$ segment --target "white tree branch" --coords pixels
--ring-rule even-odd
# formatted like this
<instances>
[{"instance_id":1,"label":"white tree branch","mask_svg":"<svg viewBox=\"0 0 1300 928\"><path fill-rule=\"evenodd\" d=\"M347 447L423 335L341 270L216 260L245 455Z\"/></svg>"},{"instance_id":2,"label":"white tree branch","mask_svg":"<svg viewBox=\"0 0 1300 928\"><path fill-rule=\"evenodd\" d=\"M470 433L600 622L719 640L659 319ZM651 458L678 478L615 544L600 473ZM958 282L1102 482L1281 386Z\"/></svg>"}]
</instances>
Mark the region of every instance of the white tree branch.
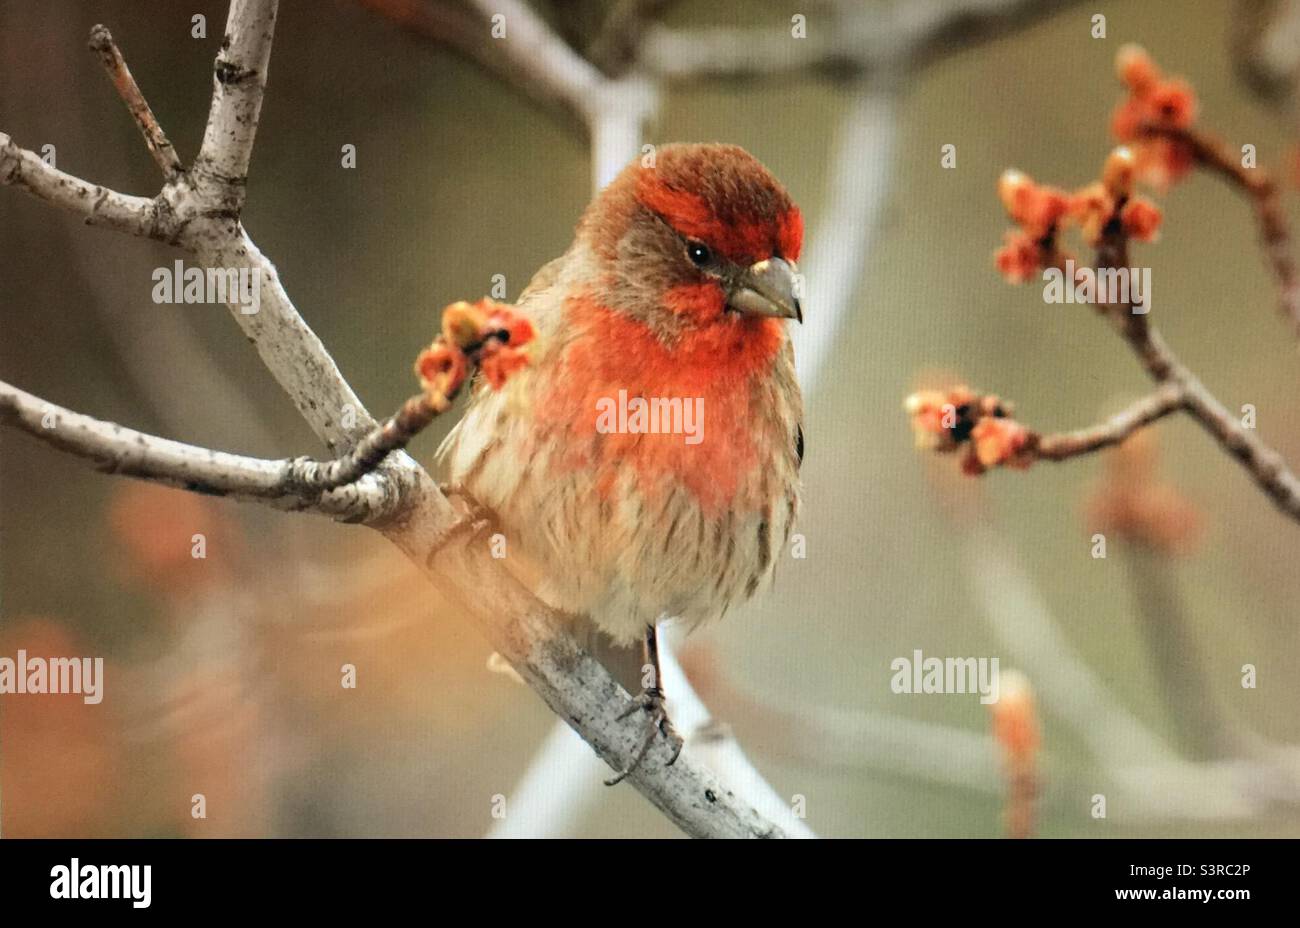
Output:
<instances>
[{"instance_id":1,"label":"white tree branch","mask_svg":"<svg viewBox=\"0 0 1300 928\"><path fill-rule=\"evenodd\" d=\"M59 208L79 216L88 225L99 226L147 238L163 238L161 231L164 225L155 202L145 198L122 194L57 170L32 152L16 145L8 135L0 132L0 184L16 187Z\"/></svg>"},{"instance_id":2,"label":"white tree branch","mask_svg":"<svg viewBox=\"0 0 1300 928\"><path fill-rule=\"evenodd\" d=\"M130 476L200 493L266 502L285 510L317 512L349 521L375 521L390 515L401 502L392 485L373 474L329 492L315 493L308 488L314 462L295 460L268 460L227 453L154 436L63 408L0 381L0 423L15 426L48 445L91 462L100 472Z\"/></svg>"},{"instance_id":3,"label":"white tree branch","mask_svg":"<svg viewBox=\"0 0 1300 928\"><path fill-rule=\"evenodd\" d=\"M190 172L192 180L202 196L237 216L245 199L248 172L264 94L279 0L231 0L223 42L215 61L211 107L200 151Z\"/></svg>"},{"instance_id":4,"label":"white tree branch","mask_svg":"<svg viewBox=\"0 0 1300 928\"><path fill-rule=\"evenodd\" d=\"M326 348L295 307L271 262L263 255L240 224L229 219L193 224L189 230L190 242L200 263L207 268L228 269L250 268L260 284L260 310L256 313L245 313L239 304L229 303L229 311L266 366L317 435L335 455L343 452L374 427L375 421L336 366Z\"/></svg>"}]
</instances>

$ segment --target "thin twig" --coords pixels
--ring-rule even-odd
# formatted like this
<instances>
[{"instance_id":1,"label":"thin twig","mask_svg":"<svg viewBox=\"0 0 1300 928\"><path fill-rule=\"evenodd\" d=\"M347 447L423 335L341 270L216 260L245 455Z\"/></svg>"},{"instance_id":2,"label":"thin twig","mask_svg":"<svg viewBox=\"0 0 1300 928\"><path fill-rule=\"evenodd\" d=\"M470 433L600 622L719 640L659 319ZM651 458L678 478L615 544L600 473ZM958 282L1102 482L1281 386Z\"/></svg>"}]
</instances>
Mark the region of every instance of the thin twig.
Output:
<instances>
[{"instance_id":1,"label":"thin twig","mask_svg":"<svg viewBox=\"0 0 1300 928\"><path fill-rule=\"evenodd\" d=\"M448 408L445 403L434 405L424 393L409 398L395 414L374 428L353 448L341 457L325 462L309 462L311 469L304 476L305 485L315 491L334 489L351 483L374 471L391 452L403 450L415 436L432 422L434 418Z\"/></svg>"},{"instance_id":2,"label":"thin twig","mask_svg":"<svg viewBox=\"0 0 1300 928\"><path fill-rule=\"evenodd\" d=\"M172 180L182 172L181 161L157 120L125 62L108 28L101 24L93 27L90 36L89 48L98 54L120 97L126 105L142 134L150 152L166 180Z\"/></svg>"},{"instance_id":3,"label":"thin twig","mask_svg":"<svg viewBox=\"0 0 1300 928\"><path fill-rule=\"evenodd\" d=\"M1176 356L1149 322L1146 314L1134 313L1128 304L1114 304L1103 308L1106 315L1129 344L1152 379L1161 384L1173 384L1181 390L1185 409L1230 455L1239 461L1255 482L1285 515L1300 521L1300 480L1290 469L1280 454L1263 442L1253 430L1245 427ZM1096 262L1097 270L1128 267L1128 240L1119 223L1112 223L1099 247Z\"/></svg>"},{"instance_id":4,"label":"thin twig","mask_svg":"<svg viewBox=\"0 0 1300 928\"><path fill-rule=\"evenodd\" d=\"M1093 426L1071 432L1035 436L1032 445L1032 454L1035 458L1056 461L1061 461L1117 445L1139 429L1167 415L1185 408L1185 392L1179 383L1164 383L1156 390L1105 421Z\"/></svg>"},{"instance_id":5,"label":"thin twig","mask_svg":"<svg viewBox=\"0 0 1300 928\"><path fill-rule=\"evenodd\" d=\"M1248 197L1254 209L1262 247L1278 286L1280 311L1300 335L1300 277L1291 249L1291 234L1281 199L1279 185L1267 171L1261 168L1246 168L1240 158L1222 143L1191 128L1178 128L1148 124L1139 128L1140 133L1147 136L1164 138L1187 147L1197 164L1222 177Z\"/></svg>"}]
</instances>

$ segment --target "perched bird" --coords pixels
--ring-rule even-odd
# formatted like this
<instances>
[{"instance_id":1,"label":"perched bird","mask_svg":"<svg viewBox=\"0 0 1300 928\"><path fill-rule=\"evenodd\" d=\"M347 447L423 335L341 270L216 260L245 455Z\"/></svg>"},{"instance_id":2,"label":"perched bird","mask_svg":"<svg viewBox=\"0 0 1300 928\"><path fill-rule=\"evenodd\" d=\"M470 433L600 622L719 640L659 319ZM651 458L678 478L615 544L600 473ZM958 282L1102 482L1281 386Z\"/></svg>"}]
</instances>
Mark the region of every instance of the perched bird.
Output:
<instances>
[{"instance_id":1,"label":"perched bird","mask_svg":"<svg viewBox=\"0 0 1300 928\"><path fill-rule=\"evenodd\" d=\"M639 702L652 718L646 741L628 771L638 763L658 731L675 739L663 710L655 638L657 622L674 617L693 627L723 615L731 605L749 599L771 576L799 511L802 407L785 320L802 321L796 265L803 234L802 216L779 181L740 147L717 144L667 145L624 169L586 208L569 249L539 271L515 304L537 332L528 365L497 391L477 387L463 417L440 449L453 487L493 513L508 541L505 563L548 606L591 621L619 645L642 640L649 670Z\"/></svg>"}]
</instances>

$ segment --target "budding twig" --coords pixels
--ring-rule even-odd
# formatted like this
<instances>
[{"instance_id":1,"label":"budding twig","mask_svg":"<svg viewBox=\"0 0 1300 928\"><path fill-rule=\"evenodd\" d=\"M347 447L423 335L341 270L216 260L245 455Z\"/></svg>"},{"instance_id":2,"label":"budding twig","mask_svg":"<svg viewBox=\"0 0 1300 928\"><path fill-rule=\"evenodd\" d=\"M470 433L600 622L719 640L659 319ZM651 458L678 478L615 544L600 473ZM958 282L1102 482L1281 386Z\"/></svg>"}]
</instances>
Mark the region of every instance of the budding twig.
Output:
<instances>
[{"instance_id":1,"label":"budding twig","mask_svg":"<svg viewBox=\"0 0 1300 928\"><path fill-rule=\"evenodd\" d=\"M1256 216L1263 251L1277 281L1279 292L1279 309L1300 334L1300 275L1291 252L1291 233L1281 202L1279 186L1269 173L1261 168L1245 168L1237 156L1221 143L1192 128L1174 127L1144 122L1137 130L1141 136L1166 139L1183 146L1190 153L1196 164L1224 178L1250 199Z\"/></svg>"},{"instance_id":2,"label":"budding twig","mask_svg":"<svg viewBox=\"0 0 1300 928\"><path fill-rule=\"evenodd\" d=\"M1004 819L1007 836L1013 838L1032 838L1037 817L1037 802L1041 789L1038 755L1041 743L1041 735L1033 691L1027 676L1017 671L1009 671L1002 677L1000 698L990 706L994 738L1001 750L1006 788Z\"/></svg>"},{"instance_id":3,"label":"budding twig","mask_svg":"<svg viewBox=\"0 0 1300 928\"><path fill-rule=\"evenodd\" d=\"M100 24L93 27L90 34L89 48L97 53L116 89L139 128L151 154L167 180L172 180L182 172L183 168L178 155L162 129L129 69L108 28Z\"/></svg>"},{"instance_id":4,"label":"budding twig","mask_svg":"<svg viewBox=\"0 0 1300 928\"><path fill-rule=\"evenodd\" d=\"M1173 412L1185 408L1186 396L1182 384L1170 382L1101 423L1071 432L1044 434L1029 429L1015 419L1013 406L994 395L976 395L963 385L944 391L925 390L911 395L906 402L920 447L945 454L964 449L963 468L967 473L979 474L992 467L1003 466L1025 469L1038 460L1062 461L1118 445L1139 429Z\"/></svg>"},{"instance_id":5,"label":"budding twig","mask_svg":"<svg viewBox=\"0 0 1300 928\"><path fill-rule=\"evenodd\" d=\"M997 185L1000 198L1020 230L1010 233L996 257L1000 271L1012 282L1025 282L1041 268L1057 266L1056 234L1062 221L1078 222L1087 242L1096 248L1095 273L1127 270L1129 239L1153 240L1161 220L1158 208L1132 193L1133 182L1141 176L1164 187L1197 165L1223 176L1252 200L1259 221L1263 246L1279 284L1281 308L1300 332L1300 277L1289 251L1290 233L1278 200L1278 187L1267 174L1242 165L1226 147L1193 127L1197 105L1191 86L1179 79L1165 79L1148 54L1137 46L1124 46L1116 57L1117 72L1131 93L1112 118L1112 132L1128 144L1111 152L1099 181L1072 194L1038 184L1016 170L1005 172ZM996 466L1025 467L1037 459L1061 460L1118 443L1137 429L1178 409L1187 412L1235 459L1283 512L1300 522L1300 481L1281 457L1238 420L1171 351L1149 321L1145 306L1137 312L1125 292L1123 300L1098 303L1099 313L1113 323L1160 390L1106 423L1083 431L1055 436L1040 436L1012 419L1009 409L994 396L979 397L963 387L946 393L930 390L911 395L906 404L920 446L944 453L964 447L963 469L974 475Z\"/></svg>"},{"instance_id":6,"label":"budding twig","mask_svg":"<svg viewBox=\"0 0 1300 928\"><path fill-rule=\"evenodd\" d=\"M441 335L418 357L415 368L425 390L407 400L396 413L367 433L348 453L326 463L299 459L298 492L325 492L353 483L376 469L390 453L404 449L413 438L450 407L474 369L481 369L490 386L497 388L527 360L520 349L534 337L530 323L505 307L485 299L476 304L457 302L444 309Z\"/></svg>"},{"instance_id":7,"label":"budding twig","mask_svg":"<svg viewBox=\"0 0 1300 928\"><path fill-rule=\"evenodd\" d=\"M1087 428L1070 432L1036 436L1033 446L1033 456L1044 460L1060 461L1120 444L1137 430L1171 413L1184 408L1185 394L1180 384L1164 383L1155 391L1103 422Z\"/></svg>"}]
</instances>

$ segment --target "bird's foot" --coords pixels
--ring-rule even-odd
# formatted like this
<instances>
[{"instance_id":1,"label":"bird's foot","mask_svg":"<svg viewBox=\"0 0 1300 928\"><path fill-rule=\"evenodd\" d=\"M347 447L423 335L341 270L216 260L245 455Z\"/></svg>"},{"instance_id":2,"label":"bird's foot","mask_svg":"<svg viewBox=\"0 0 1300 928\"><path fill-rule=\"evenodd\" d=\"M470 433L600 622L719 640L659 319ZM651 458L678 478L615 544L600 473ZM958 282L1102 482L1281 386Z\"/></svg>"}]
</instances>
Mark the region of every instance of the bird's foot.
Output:
<instances>
[{"instance_id":1,"label":"bird's foot","mask_svg":"<svg viewBox=\"0 0 1300 928\"><path fill-rule=\"evenodd\" d=\"M638 711L644 711L647 715L648 725L646 733L630 763L613 777L605 781L605 785L612 786L620 782L640 765L654 740L658 735L662 735L673 748L673 754L665 766L670 766L676 762L685 742L676 731L665 710L663 693L658 687L649 687L633 700L633 704L618 717L622 720Z\"/></svg>"}]
</instances>

